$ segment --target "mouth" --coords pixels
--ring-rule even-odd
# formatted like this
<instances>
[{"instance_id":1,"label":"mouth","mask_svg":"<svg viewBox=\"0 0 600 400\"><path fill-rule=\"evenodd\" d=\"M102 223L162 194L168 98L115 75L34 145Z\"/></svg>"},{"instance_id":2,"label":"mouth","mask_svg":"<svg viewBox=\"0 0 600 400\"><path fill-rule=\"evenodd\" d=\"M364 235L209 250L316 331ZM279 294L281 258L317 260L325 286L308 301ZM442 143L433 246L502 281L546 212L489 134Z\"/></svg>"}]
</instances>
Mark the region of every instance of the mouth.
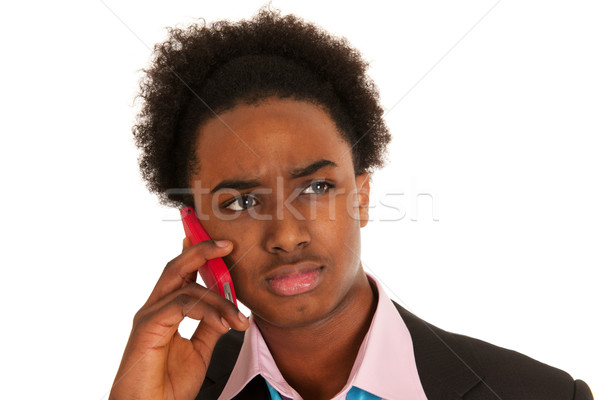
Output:
<instances>
[{"instance_id":1,"label":"mouth","mask_svg":"<svg viewBox=\"0 0 600 400\"><path fill-rule=\"evenodd\" d=\"M271 291L280 296L292 296L301 294L313 290L319 283L321 279L321 273L324 267L311 263L297 263L299 264L286 265L282 266L272 273L266 280Z\"/></svg>"}]
</instances>

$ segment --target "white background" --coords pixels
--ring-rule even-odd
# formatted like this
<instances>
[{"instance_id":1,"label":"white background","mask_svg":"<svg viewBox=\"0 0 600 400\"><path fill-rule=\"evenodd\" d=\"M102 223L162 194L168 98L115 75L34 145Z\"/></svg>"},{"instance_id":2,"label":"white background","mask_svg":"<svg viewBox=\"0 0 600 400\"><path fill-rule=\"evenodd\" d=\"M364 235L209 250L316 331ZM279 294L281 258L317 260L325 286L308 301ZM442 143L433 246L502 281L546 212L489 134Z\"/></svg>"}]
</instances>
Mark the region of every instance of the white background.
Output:
<instances>
[{"instance_id":1,"label":"white background","mask_svg":"<svg viewBox=\"0 0 600 400\"><path fill-rule=\"evenodd\" d=\"M272 6L316 22L334 34L346 36L371 64L371 75L379 86L387 120L394 137L387 167L374 175L372 203L374 219L363 232L363 265L387 284L391 295L419 316L443 328L511 348L565 370L600 392L598 292L600 221L599 153L600 59L600 9L595 1L442 1L296 2L274 0ZM1 248L0 292L2 308L0 398L106 399L136 310L143 304L166 262L179 252L183 233L175 211L159 206L139 178L131 130L137 107L133 101L142 69L149 64L151 45L166 38L165 27L197 19L248 18L262 5L262 1L91 1L5 2L0 6L1 52Z\"/></svg>"}]
</instances>

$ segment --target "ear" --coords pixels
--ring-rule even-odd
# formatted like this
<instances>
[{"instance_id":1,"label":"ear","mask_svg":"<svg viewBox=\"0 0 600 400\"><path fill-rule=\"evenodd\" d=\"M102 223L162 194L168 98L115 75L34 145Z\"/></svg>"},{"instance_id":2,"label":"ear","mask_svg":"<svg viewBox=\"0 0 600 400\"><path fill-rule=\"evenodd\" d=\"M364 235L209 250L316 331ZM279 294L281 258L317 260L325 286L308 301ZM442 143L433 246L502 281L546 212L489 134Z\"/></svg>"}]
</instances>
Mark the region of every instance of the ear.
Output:
<instances>
[{"instance_id":1,"label":"ear","mask_svg":"<svg viewBox=\"0 0 600 400\"><path fill-rule=\"evenodd\" d=\"M368 173L364 173L356 176L356 181L357 195L360 224L361 228L366 226L368 222L369 218L370 178L370 176Z\"/></svg>"}]
</instances>

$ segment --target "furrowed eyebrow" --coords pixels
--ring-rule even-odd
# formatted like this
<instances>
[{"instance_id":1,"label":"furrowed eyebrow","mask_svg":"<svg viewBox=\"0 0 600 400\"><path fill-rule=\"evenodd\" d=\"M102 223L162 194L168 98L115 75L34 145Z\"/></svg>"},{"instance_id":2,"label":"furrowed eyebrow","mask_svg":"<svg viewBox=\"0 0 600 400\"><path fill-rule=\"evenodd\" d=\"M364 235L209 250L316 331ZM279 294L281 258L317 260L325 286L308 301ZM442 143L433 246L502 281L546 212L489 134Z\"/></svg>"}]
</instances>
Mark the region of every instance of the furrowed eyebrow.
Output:
<instances>
[{"instance_id":1,"label":"furrowed eyebrow","mask_svg":"<svg viewBox=\"0 0 600 400\"><path fill-rule=\"evenodd\" d=\"M324 159L319 160L305 167L298 168L290 171L290 176L293 178L298 178L307 176L312 174L323 168L328 167L337 167L336 163L332 161Z\"/></svg>"},{"instance_id":2,"label":"furrowed eyebrow","mask_svg":"<svg viewBox=\"0 0 600 400\"><path fill-rule=\"evenodd\" d=\"M252 188L260 186L260 181L256 180L224 180L218 184L211 190L211 194L213 194L219 190L224 189L243 190Z\"/></svg>"},{"instance_id":3,"label":"furrowed eyebrow","mask_svg":"<svg viewBox=\"0 0 600 400\"><path fill-rule=\"evenodd\" d=\"M209 193L213 194L222 189L243 190L258 187L262 184L259 180L238 180L234 179L232 180L223 180L212 189ZM293 179L307 176L312 174L325 167L337 167L336 163L332 161L324 159L319 160L314 162L305 167L302 167L290 170L289 174Z\"/></svg>"}]
</instances>

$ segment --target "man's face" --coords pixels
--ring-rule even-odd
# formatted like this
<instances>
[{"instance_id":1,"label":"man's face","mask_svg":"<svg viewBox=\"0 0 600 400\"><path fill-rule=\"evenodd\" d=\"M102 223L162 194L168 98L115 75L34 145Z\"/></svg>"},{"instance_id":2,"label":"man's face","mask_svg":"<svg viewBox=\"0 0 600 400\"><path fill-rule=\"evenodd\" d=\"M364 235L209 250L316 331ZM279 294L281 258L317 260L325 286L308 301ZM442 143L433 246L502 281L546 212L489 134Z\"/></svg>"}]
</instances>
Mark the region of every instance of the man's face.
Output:
<instances>
[{"instance_id":1,"label":"man's face","mask_svg":"<svg viewBox=\"0 0 600 400\"><path fill-rule=\"evenodd\" d=\"M255 105L239 105L200 126L196 152L201 164L193 179L195 206L205 228L212 238L232 240L234 249L225 259L231 273L237 297L252 311L257 320L284 327L303 326L323 321L351 304L354 293L363 274L360 262L360 228L368 221L368 175L354 176L351 147L341 136L328 113L311 103L287 99L270 98Z\"/></svg>"}]
</instances>

